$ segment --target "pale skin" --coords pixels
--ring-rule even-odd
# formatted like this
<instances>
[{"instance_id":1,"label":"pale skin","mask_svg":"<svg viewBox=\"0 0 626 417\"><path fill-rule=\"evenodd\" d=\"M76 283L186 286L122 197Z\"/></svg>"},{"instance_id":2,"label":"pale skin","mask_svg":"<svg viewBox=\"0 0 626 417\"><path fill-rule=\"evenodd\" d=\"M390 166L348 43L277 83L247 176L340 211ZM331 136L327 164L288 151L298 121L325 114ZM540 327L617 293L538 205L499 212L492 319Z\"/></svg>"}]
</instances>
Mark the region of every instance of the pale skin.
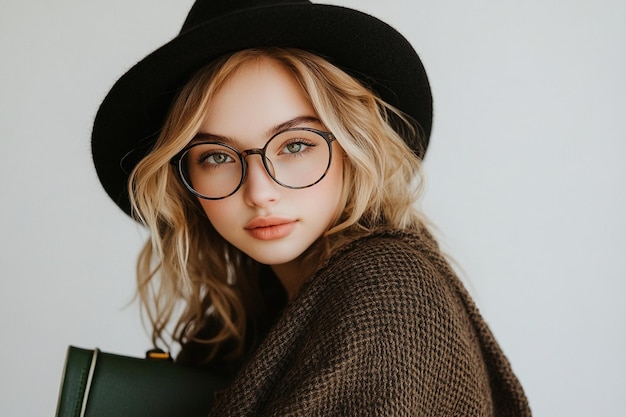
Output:
<instances>
[{"instance_id":1,"label":"pale skin","mask_svg":"<svg viewBox=\"0 0 626 417\"><path fill-rule=\"evenodd\" d=\"M208 218L217 231L230 243L257 261L271 267L287 291L289 298L293 298L300 286L313 271L303 265L301 254L327 230L340 209L343 180L343 170L342 151L338 143L334 140L331 166L322 181L307 189L288 189L274 182L265 169L259 155L247 156L248 172L246 180L236 193L222 200L199 200ZM199 132L204 138L214 137L233 145L240 151L255 148L262 148L273 133L284 128L299 127L310 127L326 131L297 82L287 70L274 61L265 58L260 61L246 64L227 80L214 97Z\"/></svg>"}]
</instances>

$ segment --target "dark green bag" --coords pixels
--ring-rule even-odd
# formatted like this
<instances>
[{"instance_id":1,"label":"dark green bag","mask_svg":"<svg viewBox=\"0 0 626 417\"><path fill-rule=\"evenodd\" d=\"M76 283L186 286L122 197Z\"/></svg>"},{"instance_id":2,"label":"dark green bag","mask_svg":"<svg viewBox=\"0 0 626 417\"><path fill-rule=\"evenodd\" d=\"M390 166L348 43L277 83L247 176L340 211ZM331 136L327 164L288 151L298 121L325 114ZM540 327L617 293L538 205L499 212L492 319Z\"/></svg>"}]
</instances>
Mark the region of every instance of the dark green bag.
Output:
<instances>
[{"instance_id":1,"label":"dark green bag","mask_svg":"<svg viewBox=\"0 0 626 417\"><path fill-rule=\"evenodd\" d=\"M69 346L57 409L56 417L173 417L177 416L194 417L206 416L213 402L216 392L226 387L228 383L224 378L202 370L175 364L168 360L134 358L106 353L97 350L88 350Z\"/></svg>"}]
</instances>

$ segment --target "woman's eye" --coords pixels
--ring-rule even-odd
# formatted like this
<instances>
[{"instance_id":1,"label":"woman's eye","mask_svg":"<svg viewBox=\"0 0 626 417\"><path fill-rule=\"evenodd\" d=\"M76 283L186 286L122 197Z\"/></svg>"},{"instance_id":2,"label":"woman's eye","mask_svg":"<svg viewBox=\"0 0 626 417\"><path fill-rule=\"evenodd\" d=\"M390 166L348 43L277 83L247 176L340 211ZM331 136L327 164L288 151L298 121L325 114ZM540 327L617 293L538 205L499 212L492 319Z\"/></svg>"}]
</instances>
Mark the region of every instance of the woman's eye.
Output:
<instances>
[{"instance_id":1,"label":"woman's eye","mask_svg":"<svg viewBox=\"0 0 626 417\"><path fill-rule=\"evenodd\" d=\"M206 155L201 159L201 163L202 162L214 165L219 165L227 163L234 161L232 157L226 154L222 153L215 153L207 155Z\"/></svg>"},{"instance_id":2,"label":"woman's eye","mask_svg":"<svg viewBox=\"0 0 626 417\"><path fill-rule=\"evenodd\" d=\"M287 145L285 148L285 150L289 153L296 153L301 151L305 145L303 143L297 142L296 143L292 143Z\"/></svg>"},{"instance_id":3,"label":"woman's eye","mask_svg":"<svg viewBox=\"0 0 626 417\"><path fill-rule=\"evenodd\" d=\"M289 154L293 154L302 153L306 151L308 147L315 146L312 144L310 144L303 141L295 141L285 145L282 153Z\"/></svg>"}]
</instances>

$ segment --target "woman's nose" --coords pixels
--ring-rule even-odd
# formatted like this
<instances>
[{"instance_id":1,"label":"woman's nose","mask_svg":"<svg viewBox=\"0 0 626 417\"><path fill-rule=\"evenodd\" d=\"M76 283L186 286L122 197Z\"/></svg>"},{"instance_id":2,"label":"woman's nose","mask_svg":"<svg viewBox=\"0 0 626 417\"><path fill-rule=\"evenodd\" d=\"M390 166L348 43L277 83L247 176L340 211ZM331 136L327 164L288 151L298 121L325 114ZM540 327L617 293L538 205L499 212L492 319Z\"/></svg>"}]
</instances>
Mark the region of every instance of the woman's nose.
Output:
<instances>
[{"instance_id":1,"label":"woman's nose","mask_svg":"<svg viewBox=\"0 0 626 417\"><path fill-rule=\"evenodd\" d=\"M265 167L261 155L250 155L246 158L247 166L247 172L245 181L243 185L244 197L247 204L251 206L261 207L265 207L279 201L280 197L281 186L272 179Z\"/></svg>"}]
</instances>

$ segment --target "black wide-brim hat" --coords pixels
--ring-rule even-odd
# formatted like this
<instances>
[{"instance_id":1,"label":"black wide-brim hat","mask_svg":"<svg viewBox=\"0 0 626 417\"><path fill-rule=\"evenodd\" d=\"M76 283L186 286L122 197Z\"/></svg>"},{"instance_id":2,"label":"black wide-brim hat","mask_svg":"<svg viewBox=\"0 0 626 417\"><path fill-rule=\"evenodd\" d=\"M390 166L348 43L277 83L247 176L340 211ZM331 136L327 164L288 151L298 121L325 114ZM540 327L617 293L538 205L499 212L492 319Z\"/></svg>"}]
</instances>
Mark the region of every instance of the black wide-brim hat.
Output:
<instances>
[{"instance_id":1,"label":"black wide-brim hat","mask_svg":"<svg viewBox=\"0 0 626 417\"><path fill-rule=\"evenodd\" d=\"M423 156L428 143L432 124L432 97L426 73L418 55L408 41L397 31L377 18L349 8L294 0L197 0L192 7L179 35L140 61L116 82L101 105L95 119L92 135L92 152L97 174L107 193L125 213L130 213L127 185L130 172L149 151L154 144L175 96L196 71L220 56L240 50L259 47L292 47L310 51L319 55L356 78L379 95L383 100L402 111L417 122L423 134L422 143L408 143L419 156Z\"/></svg>"}]
</instances>

